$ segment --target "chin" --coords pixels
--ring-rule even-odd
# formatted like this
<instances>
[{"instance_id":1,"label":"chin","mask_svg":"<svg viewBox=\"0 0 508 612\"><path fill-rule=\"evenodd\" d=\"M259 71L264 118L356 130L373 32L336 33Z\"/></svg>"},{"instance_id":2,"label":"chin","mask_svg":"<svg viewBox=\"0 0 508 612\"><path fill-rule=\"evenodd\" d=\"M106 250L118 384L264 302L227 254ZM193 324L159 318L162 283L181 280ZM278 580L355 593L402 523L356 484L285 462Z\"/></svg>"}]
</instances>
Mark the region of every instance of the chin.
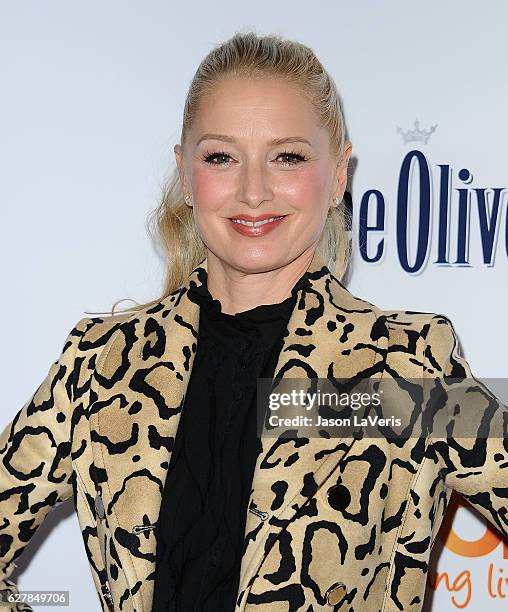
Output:
<instances>
[{"instance_id":1,"label":"chin","mask_svg":"<svg viewBox=\"0 0 508 612\"><path fill-rule=\"evenodd\" d=\"M227 258L227 260L232 267L247 273L260 273L283 267L289 262L284 257L271 254L264 255L254 254L249 256L248 252L243 254L235 256L231 259Z\"/></svg>"}]
</instances>

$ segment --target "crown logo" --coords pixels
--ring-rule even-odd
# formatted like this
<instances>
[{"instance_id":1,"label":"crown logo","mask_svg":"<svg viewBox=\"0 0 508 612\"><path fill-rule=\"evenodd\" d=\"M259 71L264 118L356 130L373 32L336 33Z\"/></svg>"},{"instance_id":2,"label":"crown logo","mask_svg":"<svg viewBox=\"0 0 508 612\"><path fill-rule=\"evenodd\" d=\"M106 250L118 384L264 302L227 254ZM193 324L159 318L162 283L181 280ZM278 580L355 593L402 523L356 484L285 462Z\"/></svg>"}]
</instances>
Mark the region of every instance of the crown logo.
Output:
<instances>
[{"instance_id":1,"label":"crown logo","mask_svg":"<svg viewBox=\"0 0 508 612\"><path fill-rule=\"evenodd\" d=\"M433 126L428 130L420 130L420 124L418 119L415 119L414 125L414 129L406 131L404 131L397 125L397 133L401 134L403 139L404 143L417 142L422 142L425 144L427 144L430 137L435 131L437 127L437 124Z\"/></svg>"}]
</instances>

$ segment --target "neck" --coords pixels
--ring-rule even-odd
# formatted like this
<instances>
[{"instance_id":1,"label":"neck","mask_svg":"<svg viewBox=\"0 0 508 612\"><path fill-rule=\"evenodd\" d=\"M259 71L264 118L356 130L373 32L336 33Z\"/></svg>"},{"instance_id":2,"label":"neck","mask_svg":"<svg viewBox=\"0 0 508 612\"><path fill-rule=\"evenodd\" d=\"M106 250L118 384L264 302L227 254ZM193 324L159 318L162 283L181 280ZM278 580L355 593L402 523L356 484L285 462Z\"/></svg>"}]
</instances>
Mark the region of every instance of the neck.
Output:
<instances>
[{"instance_id":1,"label":"neck","mask_svg":"<svg viewBox=\"0 0 508 612\"><path fill-rule=\"evenodd\" d=\"M291 262L278 268L267 270L259 270L240 268L218 258L208 250L207 255L207 283L208 289L213 298L220 301L222 308L222 312L233 315L256 307L262 304L273 304L280 303L291 295L291 290L300 277L307 271L314 255L314 249L305 252Z\"/></svg>"}]
</instances>

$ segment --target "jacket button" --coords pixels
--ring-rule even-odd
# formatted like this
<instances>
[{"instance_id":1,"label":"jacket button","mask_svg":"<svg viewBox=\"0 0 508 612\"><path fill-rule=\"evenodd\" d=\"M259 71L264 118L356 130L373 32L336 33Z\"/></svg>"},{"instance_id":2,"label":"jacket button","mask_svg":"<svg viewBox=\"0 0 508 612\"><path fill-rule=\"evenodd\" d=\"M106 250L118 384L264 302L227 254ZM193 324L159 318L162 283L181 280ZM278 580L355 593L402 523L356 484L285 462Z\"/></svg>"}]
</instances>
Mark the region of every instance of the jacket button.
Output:
<instances>
[{"instance_id":1,"label":"jacket button","mask_svg":"<svg viewBox=\"0 0 508 612\"><path fill-rule=\"evenodd\" d=\"M327 591L325 596L328 604L334 606L338 604L343 599L347 592L347 589L344 583L340 582L331 586Z\"/></svg>"},{"instance_id":2,"label":"jacket button","mask_svg":"<svg viewBox=\"0 0 508 612\"><path fill-rule=\"evenodd\" d=\"M101 520L105 518L105 511L103 501L101 495L98 493L96 496L95 501L95 505L96 513L99 519L101 519Z\"/></svg>"},{"instance_id":3,"label":"jacket button","mask_svg":"<svg viewBox=\"0 0 508 612\"><path fill-rule=\"evenodd\" d=\"M333 486L329 489L327 494L328 500L329 505L333 508L337 510L344 510L349 504L351 500L351 495L347 488L343 484Z\"/></svg>"}]
</instances>

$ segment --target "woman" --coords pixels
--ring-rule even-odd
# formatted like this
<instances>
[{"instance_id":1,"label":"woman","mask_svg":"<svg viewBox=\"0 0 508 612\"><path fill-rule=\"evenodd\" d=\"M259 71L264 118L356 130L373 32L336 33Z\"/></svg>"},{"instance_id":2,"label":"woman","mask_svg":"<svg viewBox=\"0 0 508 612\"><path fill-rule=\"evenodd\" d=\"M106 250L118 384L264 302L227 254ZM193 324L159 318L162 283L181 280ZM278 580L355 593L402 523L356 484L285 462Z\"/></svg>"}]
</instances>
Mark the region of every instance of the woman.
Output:
<instances>
[{"instance_id":1,"label":"woman","mask_svg":"<svg viewBox=\"0 0 508 612\"><path fill-rule=\"evenodd\" d=\"M171 610L422 610L429 556L453 489L461 493L503 534L508 534L506 453L502 437L485 439L482 448L462 446L454 439L422 445L419 437L393 445L382 439L256 436L256 381L260 378L297 378L410 377L471 375L449 318L439 314L399 310L387 311L351 294L339 281L347 263L346 217L342 206L351 149L334 83L309 47L274 36L260 37L251 33L237 34L211 51L198 68L185 103L181 144L175 146L177 169L155 217L167 255L166 287L162 298L118 315L82 318L70 332L61 354L43 382L1 436L0 509L0 567L5 590L15 593L16 585L9 579L15 560L53 505L73 496L92 572L103 610Z\"/></svg>"}]
</instances>

